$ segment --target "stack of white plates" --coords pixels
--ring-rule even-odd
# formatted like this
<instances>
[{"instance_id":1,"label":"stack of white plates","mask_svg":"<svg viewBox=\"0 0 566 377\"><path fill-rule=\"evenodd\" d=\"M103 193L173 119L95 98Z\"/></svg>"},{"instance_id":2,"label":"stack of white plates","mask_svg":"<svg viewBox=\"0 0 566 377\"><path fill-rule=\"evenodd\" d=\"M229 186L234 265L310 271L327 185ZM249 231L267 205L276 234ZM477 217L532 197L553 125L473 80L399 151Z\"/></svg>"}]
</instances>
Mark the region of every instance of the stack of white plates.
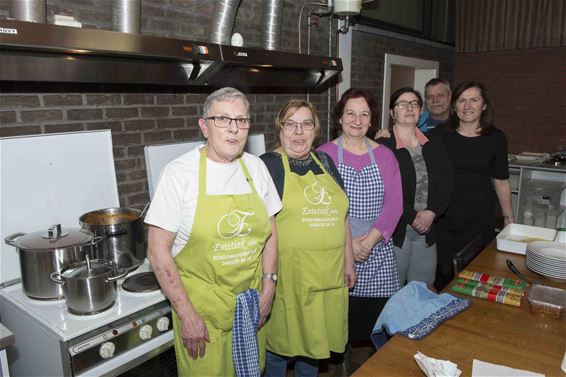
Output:
<instances>
[{"instance_id":1,"label":"stack of white plates","mask_svg":"<svg viewBox=\"0 0 566 377\"><path fill-rule=\"evenodd\" d=\"M531 270L541 275L555 279L566 280L566 243L562 243L549 241L536 241L534 242L528 243L526 251L526 266Z\"/></svg>"}]
</instances>

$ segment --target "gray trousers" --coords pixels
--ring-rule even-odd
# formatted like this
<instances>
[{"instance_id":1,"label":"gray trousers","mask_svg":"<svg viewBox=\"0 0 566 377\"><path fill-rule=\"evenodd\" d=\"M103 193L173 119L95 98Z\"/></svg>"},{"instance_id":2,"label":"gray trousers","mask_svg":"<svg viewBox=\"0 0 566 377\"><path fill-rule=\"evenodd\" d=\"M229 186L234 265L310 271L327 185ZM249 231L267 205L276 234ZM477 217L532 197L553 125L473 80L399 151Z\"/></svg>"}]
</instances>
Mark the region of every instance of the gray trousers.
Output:
<instances>
[{"instance_id":1,"label":"gray trousers","mask_svg":"<svg viewBox=\"0 0 566 377\"><path fill-rule=\"evenodd\" d=\"M395 247L398 271L401 286L404 286L406 282L413 281L422 281L428 284L432 284L435 280L435 276L437 260L437 255L436 244L426 247L425 234L421 235L408 224L402 247Z\"/></svg>"}]
</instances>

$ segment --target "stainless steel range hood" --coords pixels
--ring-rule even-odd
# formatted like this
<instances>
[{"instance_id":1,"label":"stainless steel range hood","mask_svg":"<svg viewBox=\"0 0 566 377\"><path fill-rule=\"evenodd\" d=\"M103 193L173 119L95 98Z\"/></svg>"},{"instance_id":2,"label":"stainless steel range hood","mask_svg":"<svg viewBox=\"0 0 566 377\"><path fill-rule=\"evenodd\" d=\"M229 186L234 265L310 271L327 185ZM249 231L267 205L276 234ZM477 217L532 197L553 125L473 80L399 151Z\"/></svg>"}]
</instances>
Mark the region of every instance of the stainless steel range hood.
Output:
<instances>
[{"instance_id":1,"label":"stainless steel range hood","mask_svg":"<svg viewBox=\"0 0 566 377\"><path fill-rule=\"evenodd\" d=\"M227 46L215 44L91 29L85 29L9 20L0 20L0 82L55 82L132 84L233 86L242 87L297 87L314 88L320 86L342 70L341 59L309 55L305 55L258 49Z\"/></svg>"}]
</instances>

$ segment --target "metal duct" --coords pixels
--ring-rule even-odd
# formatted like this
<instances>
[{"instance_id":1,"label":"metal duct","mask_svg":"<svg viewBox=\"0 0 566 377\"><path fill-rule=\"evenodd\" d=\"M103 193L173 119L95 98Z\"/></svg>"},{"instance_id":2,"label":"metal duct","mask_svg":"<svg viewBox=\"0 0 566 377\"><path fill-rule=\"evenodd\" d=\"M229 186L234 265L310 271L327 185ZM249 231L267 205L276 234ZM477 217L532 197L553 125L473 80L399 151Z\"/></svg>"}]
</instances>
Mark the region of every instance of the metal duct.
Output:
<instances>
[{"instance_id":1,"label":"metal duct","mask_svg":"<svg viewBox=\"0 0 566 377\"><path fill-rule=\"evenodd\" d=\"M17 20L24 21L40 23L46 23L46 0L11 0L9 10L11 17Z\"/></svg>"},{"instance_id":2,"label":"metal duct","mask_svg":"<svg viewBox=\"0 0 566 377\"><path fill-rule=\"evenodd\" d=\"M122 32L140 34L141 32L141 0L112 0L112 30Z\"/></svg>"},{"instance_id":3,"label":"metal duct","mask_svg":"<svg viewBox=\"0 0 566 377\"><path fill-rule=\"evenodd\" d=\"M280 42L282 11L282 0L264 0L263 17L263 47L268 50L278 50L280 46Z\"/></svg>"},{"instance_id":4,"label":"metal duct","mask_svg":"<svg viewBox=\"0 0 566 377\"><path fill-rule=\"evenodd\" d=\"M231 36L235 19L236 13L240 0L217 0L215 4L213 16L211 22L209 42L227 45L230 45Z\"/></svg>"}]
</instances>

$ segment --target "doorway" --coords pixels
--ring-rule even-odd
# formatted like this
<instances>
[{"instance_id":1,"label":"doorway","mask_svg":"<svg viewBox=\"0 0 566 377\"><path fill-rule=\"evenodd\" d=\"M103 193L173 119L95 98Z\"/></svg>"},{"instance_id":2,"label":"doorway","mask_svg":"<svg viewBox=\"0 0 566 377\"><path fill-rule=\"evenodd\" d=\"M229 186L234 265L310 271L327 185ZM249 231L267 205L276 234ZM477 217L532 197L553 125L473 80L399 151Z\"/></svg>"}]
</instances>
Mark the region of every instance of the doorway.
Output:
<instances>
[{"instance_id":1,"label":"doorway","mask_svg":"<svg viewBox=\"0 0 566 377\"><path fill-rule=\"evenodd\" d=\"M402 87L408 86L418 90L424 97L424 85L432 78L438 77L439 69L439 62L389 54L385 54L383 89L383 96L381 128L389 128L389 99L392 92Z\"/></svg>"}]
</instances>

